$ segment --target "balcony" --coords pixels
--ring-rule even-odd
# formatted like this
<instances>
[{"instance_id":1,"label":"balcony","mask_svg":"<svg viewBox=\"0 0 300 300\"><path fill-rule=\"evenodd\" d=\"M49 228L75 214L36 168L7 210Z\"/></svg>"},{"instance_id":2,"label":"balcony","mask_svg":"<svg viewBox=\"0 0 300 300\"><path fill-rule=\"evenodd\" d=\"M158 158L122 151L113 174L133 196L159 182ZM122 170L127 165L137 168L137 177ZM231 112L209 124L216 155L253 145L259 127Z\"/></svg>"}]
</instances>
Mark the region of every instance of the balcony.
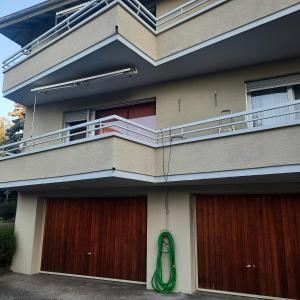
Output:
<instances>
[{"instance_id":1,"label":"balcony","mask_svg":"<svg viewBox=\"0 0 300 300\"><path fill-rule=\"evenodd\" d=\"M81 124L27 139L17 143L1 146L0 150L1 154L0 166L3 171L0 175L0 188L22 189L27 187L48 186L67 183L71 184L97 182L97 187L120 186L161 185L167 180L170 184L178 182L182 184L199 184L212 180L225 180L227 183L236 178L248 179L260 175L260 183L264 176L280 176L292 176L295 180L299 180L300 170L300 130L300 100L291 103L255 110L231 114L159 130L153 130L115 115Z\"/></svg>"},{"instance_id":2,"label":"balcony","mask_svg":"<svg viewBox=\"0 0 300 300\"><path fill-rule=\"evenodd\" d=\"M272 1L258 1L257 6L247 1L211 0L192 0L158 17L153 16L138 0L94 0L7 59L3 62L4 74L4 95L11 100L17 100L25 105L32 105L34 100L31 90L41 86L77 79L83 76L89 76L134 66L138 71L138 75L131 78L120 78L83 88L74 95L71 90L62 93L44 94L39 95L40 104L53 101L98 94L192 76L297 56L300 50L300 42L296 37L299 26L300 0ZM242 10L248 14L241 14Z\"/></svg>"}]
</instances>

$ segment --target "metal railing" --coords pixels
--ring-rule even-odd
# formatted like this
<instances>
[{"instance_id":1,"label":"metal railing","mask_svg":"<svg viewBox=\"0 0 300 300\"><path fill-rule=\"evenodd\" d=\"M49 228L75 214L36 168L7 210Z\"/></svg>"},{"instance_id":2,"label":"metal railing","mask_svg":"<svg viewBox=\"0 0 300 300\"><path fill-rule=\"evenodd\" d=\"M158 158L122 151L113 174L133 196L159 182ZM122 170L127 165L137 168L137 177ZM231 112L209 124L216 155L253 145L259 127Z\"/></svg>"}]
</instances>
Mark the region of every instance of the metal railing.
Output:
<instances>
[{"instance_id":1,"label":"metal railing","mask_svg":"<svg viewBox=\"0 0 300 300\"><path fill-rule=\"evenodd\" d=\"M157 18L156 27L157 25L158 29L162 29L162 25L167 26L167 25L172 26L176 22L183 17L186 17L189 13L188 17L189 17L193 16L194 12L196 14L202 13L227 1L229 0L191 0L177 7L158 17Z\"/></svg>"},{"instance_id":2,"label":"metal railing","mask_svg":"<svg viewBox=\"0 0 300 300\"><path fill-rule=\"evenodd\" d=\"M0 146L0 157L9 157L14 156L20 153L24 153L28 151L35 151L44 150L52 146L65 145L78 141L87 141L93 139L98 136L102 137L106 134L113 133L151 143L156 142L156 131L116 115L106 117L72 126L59 130L54 131L41 135L35 136L31 138L21 140L21 141Z\"/></svg>"},{"instance_id":3,"label":"metal railing","mask_svg":"<svg viewBox=\"0 0 300 300\"><path fill-rule=\"evenodd\" d=\"M62 37L73 30L84 21L88 21L94 14L100 13L106 8L115 4L119 2L124 4L128 6L136 15L140 17L145 21L152 26L155 26L156 22L156 18L137 0L93 0L83 7L37 38L9 57L3 61L3 66L4 71L29 56L37 50L41 49L50 43Z\"/></svg>"},{"instance_id":4,"label":"metal railing","mask_svg":"<svg viewBox=\"0 0 300 300\"><path fill-rule=\"evenodd\" d=\"M260 130L285 126L300 123L300 100L288 103L257 109L224 115L204 120L198 121L160 130L160 140L162 144L182 141L188 141L206 139L238 134L245 132L257 131Z\"/></svg>"},{"instance_id":5,"label":"metal railing","mask_svg":"<svg viewBox=\"0 0 300 300\"><path fill-rule=\"evenodd\" d=\"M52 147L64 146L71 145L78 142L85 142L96 139L100 139L109 135L116 135L150 145L150 146L157 147L165 146L177 143L184 143L199 140L222 137L228 135L235 135L248 132L268 129L291 125L300 124L300 100L293 102L254 110L235 113L189 123L159 130L152 129L118 116L114 115L51 132L14 143L0 146L0 156L3 159L25 153L29 151L43 151Z\"/></svg>"},{"instance_id":6,"label":"metal railing","mask_svg":"<svg viewBox=\"0 0 300 300\"><path fill-rule=\"evenodd\" d=\"M74 30L85 22L89 21L91 18L118 3L124 5L138 18L156 33L159 26L167 23L169 27L171 21L178 23L178 19L181 16L185 16L189 12L195 14L195 9L199 8L198 12L200 13L206 10L201 8L209 2L213 1L211 8L229 0L191 0L185 3L157 18L142 4L137 0L92 0L65 19L49 30L37 38L3 61L2 67L5 71L29 57L33 54L49 45Z\"/></svg>"}]
</instances>

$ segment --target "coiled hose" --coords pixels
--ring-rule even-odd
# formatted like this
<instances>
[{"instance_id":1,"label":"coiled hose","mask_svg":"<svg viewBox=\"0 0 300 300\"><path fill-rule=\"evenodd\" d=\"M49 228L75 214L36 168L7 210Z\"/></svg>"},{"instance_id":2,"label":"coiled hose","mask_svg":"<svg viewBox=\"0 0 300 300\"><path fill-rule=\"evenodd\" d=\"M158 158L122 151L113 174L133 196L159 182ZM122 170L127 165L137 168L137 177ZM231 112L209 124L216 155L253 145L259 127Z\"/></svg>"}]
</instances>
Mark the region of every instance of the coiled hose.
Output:
<instances>
[{"instance_id":1,"label":"coiled hose","mask_svg":"<svg viewBox=\"0 0 300 300\"><path fill-rule=\"evenodd\" d=\"M175 246L174 241L172 235L168 230L164 230L160 235L158 239L158 253L155 272L152 278L152 286L155 291L166 294L171 292L174 288L176 283L176 279L177 275L176 276L175 253ZM163 254L168 255L170 272L169 270L169 278L168 282L164 282L163 277L162 260Z\"/></svg>"}]
</instances>

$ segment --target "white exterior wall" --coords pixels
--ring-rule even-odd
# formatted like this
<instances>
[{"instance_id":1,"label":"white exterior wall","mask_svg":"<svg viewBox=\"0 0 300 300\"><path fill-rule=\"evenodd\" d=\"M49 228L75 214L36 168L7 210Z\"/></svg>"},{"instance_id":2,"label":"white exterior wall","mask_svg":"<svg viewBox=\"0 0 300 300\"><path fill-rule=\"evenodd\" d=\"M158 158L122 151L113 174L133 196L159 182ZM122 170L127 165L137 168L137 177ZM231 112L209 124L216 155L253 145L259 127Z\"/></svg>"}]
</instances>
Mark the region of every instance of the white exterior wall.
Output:
<instances>
[{"instance_id":1,"label":"white exterior wall","mask_svg":"<svg viewBox=\"0 0 300 300\"><path fill-rule=\"evenodd\" d=\"M12 271L25 274L34 274L39 272L40 268L42 247L45 207L45 201L36 197L35 195L28 193L19 193L15 225L15 230L17 241L17 250L12 263Z\"/></svg>"},{"instance_id":2,"label":"white exterior wall","mask_svg":"<svg viewBox=\"0 0 300 300\"><path fill-rule=\"evenodd\" d=\"M196 290L196 272L195 268L196 264L196 252L194 240L195 240L194 231L194 216L193 201L188 192L178 191L169 191L169 229L174 238L176 253L177 282L175 288L175 292L192 293ZM157 240L161 231L165 228L166 224L165 203L165 196L164 189L148 193L147 250L147 288L152 290L151 281L155 269L157 256Z\"/></svg>"}]
</instances>

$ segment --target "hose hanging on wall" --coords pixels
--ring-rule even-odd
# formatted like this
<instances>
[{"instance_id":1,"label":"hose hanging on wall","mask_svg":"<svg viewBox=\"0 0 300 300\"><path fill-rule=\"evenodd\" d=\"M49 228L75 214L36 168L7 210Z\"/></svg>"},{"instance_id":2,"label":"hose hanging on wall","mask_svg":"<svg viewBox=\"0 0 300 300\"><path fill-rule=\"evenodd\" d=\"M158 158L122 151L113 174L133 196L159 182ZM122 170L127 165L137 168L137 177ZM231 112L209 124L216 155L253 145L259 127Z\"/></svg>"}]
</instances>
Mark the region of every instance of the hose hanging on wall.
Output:
<instances>
[{"instance_id":1,"label":"hose hanging on wall","mask_svg":"<svg viewBox=\"0 0 300 300\"><path fill-rule=\"evenodd\" d=\"M175 246L174 241L172 235L168 230L163 230L158 239L158 253L155 272L152 278L152 286L155 291L166 294L171 292L174 288L176 283L177 273L176 275L175 252ZM168 255L169 263L169 278L167 282L164 282L163 276L162 259L163 255Z\"/></svg>"},{"instance_id":2,"label":"hose hanging on wall","mask_svg":"<svg viewBox=\"0 0 300 300\"><path fill-rule=\"evenodd\" d=\"M163 149L162 153L163 155L163 173L165 180L165 202L166 224L166 228L160 234L158 240L158 253L155 271L152 278L152 286L155 291L166 294L172 292L175 286L177 277L176 273L175 254L175 246L172 234L168 229L169 227L169 198L168 183L168 179L170 168L172 138L171 137L171 127L169 133L169 152L167 166L167 170L165 170L165 157L164 140L163 131L161 130ZM169 265L169 278L167 282L164 282L163 275L163 267L162 265L163 257L167 257Z\"/></svg>"}]
</instances>

